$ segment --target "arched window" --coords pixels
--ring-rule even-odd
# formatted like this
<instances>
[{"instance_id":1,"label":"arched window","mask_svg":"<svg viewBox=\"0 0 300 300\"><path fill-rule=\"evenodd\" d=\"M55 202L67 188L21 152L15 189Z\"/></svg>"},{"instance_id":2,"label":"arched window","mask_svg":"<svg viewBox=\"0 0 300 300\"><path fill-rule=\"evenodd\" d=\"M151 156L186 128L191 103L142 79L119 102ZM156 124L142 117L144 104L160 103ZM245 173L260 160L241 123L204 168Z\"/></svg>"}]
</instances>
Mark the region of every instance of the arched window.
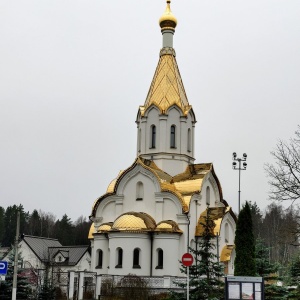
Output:
<instances>
[{"instance_id":1,"label":"arched window","mask_svg":"<svg viewBox=\"0 0 300 300\"><path fill-rule=\"evenodd\" d=\"M138 152L141 152L141 129L139 129L138 134Z\"/></svg>"},{"instance_id":2,"label":"arched window","mask_svg":"<svg viewBox=\"0 0 300 300\"><path fill-rule=\"evenodd\" d=\"M135 248L133 252L133 268L141 268L140 263L140 249L136 248Z\"/></svg>"},{"instance_id":3,"label":"arched window","mask_svg":"<svg viewBox=\"0 0 300 300\"><path fill-rule=\"evenodd\" d=\"M117 248L117 263L116 268L122 268L123 258L123 252L122 248Z\"/></svg>"},{"instance_id":4,"label":"arched window","mask_svg":"<svg viewBox=\"0 0 300 300\"><path fill-rule=\"evenodd\" d=\"M229 226L227 222L225 225L225 243L229 243Z\"/></svg>"},{"instance_id":5,"label":"arched window","mask_svg":"<svg viewBox=\"0 0 300 300\"><path fill-rule=\"evenodd\" d=\"M103 262L103 252L100 248L98 251L98 261L96 269L97 268L102 268Z\"/></svg>"},{"instance_id":6,"label":"arched window","mask_svg":"<svg viewBox=\"0 0 300 300\"><path fill-rule=\"evenodd\" d=\"M211 187L207 186L206 191L206 205L210 205L210 188Z\"/></svg>"},{"instance_id":7,"label":"arched window","mask_svg":"<svg viewBox=\"0 0 300 300\"><path fill-rule=\"evenodd\" d=\"M144 192L143 183L141 182L137 182L136 187L136 200L139 201L143 200Z\"/></svg>"},{"instance_id":8,"label":"arched window","mask_svg":"<svg viewBox=\"0 0 300 300\"><path fill-rule=\"evenodd\" d=\"M176 144L175 141L176 143L176 138L175 140L176 134L176 129L175 125L173 125L171 126L170 137L170 146L171 148L175 148Z\"/></svg>"},{"instance_id":9,"label":"arched window","mask_svg":"<svg viewBox=\"0 0 300 300\"><path fill-rule=\"evenodd\" d=\"M156 269L163 269L163 250L159 248L158 250L157 248L157 264Z\"/></svg>"},{"instance_id":10,"label":"arched window","mask_svg":"<svg viewBox=\"0 0 300 300\"><path fill-rule=\"evenodd\" d=\"M153 125L151 127L151 139L150 148L155 148L156 146L156 127L157 126Z\"/></svg>"},{"instance_id":11,"label":"arched window","mask_svg":"<svg viewBox=\"0 0 300 300\"><path fill-rule=\"evenodd\" d=\"M187 137L187 151L190 152L192 151L191 142L191 130L189 127Z\"/></svg>"}]
</instances>

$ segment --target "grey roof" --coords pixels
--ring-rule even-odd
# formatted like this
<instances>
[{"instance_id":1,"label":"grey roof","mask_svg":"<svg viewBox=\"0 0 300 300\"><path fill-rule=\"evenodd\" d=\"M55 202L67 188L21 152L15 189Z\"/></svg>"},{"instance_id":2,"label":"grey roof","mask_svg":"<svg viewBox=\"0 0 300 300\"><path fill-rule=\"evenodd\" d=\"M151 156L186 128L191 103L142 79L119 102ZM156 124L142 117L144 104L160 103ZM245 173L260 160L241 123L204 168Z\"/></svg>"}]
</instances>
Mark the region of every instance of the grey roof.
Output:
<instances>
[{"instance_id":1,"label":"grey roof","mask_svg":"<svg viewBox=\"0 0 300 300\"><path fill-rule=\"evenodd\" d=\"M64 246L60 247L50 247L49 249L49 253L52 261L54 258L58 253L61 253L65 258L68 257L68 259L62 262L57 263L57 264L62 265L76 265L82 257L88 250L89 246ZM68 253L68 255L65 254Z\"/></svg>"},{"instance_id":2,"label":"grey roof","mask_svg":"<svg viewBox=\"0 0 300 300\"><path fill-rule=\"evenodd\" d=\"M24 242L25 242L31 249L37 256L41 261L48 261L49 259L48 248L51 247L58 247L62 246L60 242L56 239L41 237L25 235L23 237Z\"/></svg>"}]
</instances>

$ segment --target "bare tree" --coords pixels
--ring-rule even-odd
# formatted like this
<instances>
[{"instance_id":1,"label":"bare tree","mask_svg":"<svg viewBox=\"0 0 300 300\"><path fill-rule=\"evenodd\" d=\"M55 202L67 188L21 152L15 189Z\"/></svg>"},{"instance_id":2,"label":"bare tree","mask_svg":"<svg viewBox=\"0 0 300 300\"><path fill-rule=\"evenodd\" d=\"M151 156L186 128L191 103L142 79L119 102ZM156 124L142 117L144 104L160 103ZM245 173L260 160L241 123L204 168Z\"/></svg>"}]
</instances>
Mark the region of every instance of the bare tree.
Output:
<instances>
[{"instance_id":1,"label":"bare tree","mask_svg":"<svg viewBox=\"0 0 300 300\"><path fill-rule=\"evenodd\" d=\"M300 127L298 124L298 129L295 133L295 137L290 139L289 142L287 142L280 140L275 149L271 154L275 160L275 164L266 164L265 169L270 179L269 184L271 185L270 198L272 200L282 201L289 200L293 202L300 199Z\"/></svg>"}]
</instances>

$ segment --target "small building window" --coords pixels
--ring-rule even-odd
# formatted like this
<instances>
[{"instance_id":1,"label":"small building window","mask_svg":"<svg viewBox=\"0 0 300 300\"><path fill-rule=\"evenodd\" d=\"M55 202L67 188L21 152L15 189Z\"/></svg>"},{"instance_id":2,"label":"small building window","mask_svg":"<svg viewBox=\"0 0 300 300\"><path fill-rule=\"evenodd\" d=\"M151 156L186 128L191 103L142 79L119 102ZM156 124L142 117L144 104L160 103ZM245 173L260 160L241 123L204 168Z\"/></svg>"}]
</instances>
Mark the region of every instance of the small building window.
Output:
<instances>
[{"instance_id":1,"label":"small building window","mask_svg":"<svg viewBox=\"0 0 300 300\"><path fill-rule=\"evenodd\" d=\"M156 269L163 269L163 250L159 248L158 250L157 248L157 264Z\"/></svg>"},{"instance_id":2,"label":"small building window","mask_svg":"<svg viewBox=\"0 0 300 300\"><path fill-rule=\"evenodd\" d=\"M144 192L143 183L141 182L137 182L136 187L136 200L139 201L143 200Z\"/></svg>"},{"instance_id":3,"label":"small building window","mask_svg":"<svg viewBox=\"0 0 300 300\"><path fill-rule=\"evenodd\" d=\"M140 249L136 248L135 248L133 252L133 268L138 269L136 268L141 268L140 263Z\"/></svg>"},{"instance_id":4,"label":"small building window","mask_svg":"<svg viewBox=\"0 0 300 300\"><path fill-rule=\"evenodd\" d=\"M98 262L96 268L100 268L101 270L103 263L103 252L100 248L98 251Z\"/></svg>"},{"instance_id":5,"label":"small building window","mask_svg":"<svg viewBox=\"0 0 300 300\"><path fill-rule=\"evenodd\" d=\"M138 132L138 152L141 152L141 129L139 129Z\"/></svg>"},{"instance_id":6,"label":"small building window","mask_svg":"<svg viewBox=\"0 0 300 300\"><path fill-rule=\"evenodd\" d=\"M187 137L187 151L190 152L192 151L191 140L191 130L189 127Z\"/></svg>"},{"instance_id":7,"label":"small building window","mask_svg":"<svg viewBox=\"0 0 300 300\"><path fill-rule=\"evenodd\" d=\"M206 191L206 205L208 205L209 207L210 203L210 188L211 187L207 186Z\"/></svg>"},{"instance_id":8,"label":"small building window","mask_svg":"<svg viewBox=\"0 0 300 300\"><path fill-rule=\"evenodd\" d=\"M229 243L229 226L227 222L225 225L225 243Z\"/></svg>"},{"instance_id":9,"label":"small building window","mask_svg":"<svg viewBox=\"0 0 300 300\"><path fill-rule=\"evenodd\" d=\"M122 268L123 258L123 249L121 248L117 248L117 263L116 268Z\"/></svg>"},{"instance_id":10,"label":"small building window","mask_svg":"<svg viewBox=\"0 0 300 300\"><path fill-rule=\"evenodd\" d=\"M151 135L150 148L155 148L156 146L156 127L157 126L153 125L151 127Z\"/></svg>"},{"instance_id":11,"label":"small building window","mask_svg":"<svg viewBox=\"0 0 300 300\"><path fill-rule=\"evenodd\" d=\"M173 125L171 126L170 139L170 146L171 148L175 148L176 147L176 143L174 142L176 142L175 137L176 133L176 129L175 125Z\"/></svg>"}]
</instances>

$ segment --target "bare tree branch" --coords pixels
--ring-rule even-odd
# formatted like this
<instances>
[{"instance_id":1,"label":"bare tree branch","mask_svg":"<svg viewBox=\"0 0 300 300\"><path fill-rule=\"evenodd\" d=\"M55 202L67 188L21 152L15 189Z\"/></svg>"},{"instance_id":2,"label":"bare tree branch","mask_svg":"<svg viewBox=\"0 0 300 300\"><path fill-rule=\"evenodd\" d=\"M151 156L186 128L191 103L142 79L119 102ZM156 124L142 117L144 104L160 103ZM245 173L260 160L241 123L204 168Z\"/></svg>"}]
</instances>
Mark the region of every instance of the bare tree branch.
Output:
<instances>
[{"instance_id":1,"label":"bare tree branch","mask_svg":"<svg viewBox=\"0 0 300 300\"><path fill-rule=\"evenodd\" d=\"M300 199L300 126L298 126L298 129L295 133L295 137L290 139L289 142L279 141L278 145L277 145L275 150L271 152L271 154L275 160L275 164L265 164L265 170L269 178L269 183L271 187L269 198L272 200L280 201L284 201L289 200L293 202Z\"/></svg>"}]
</instances>

